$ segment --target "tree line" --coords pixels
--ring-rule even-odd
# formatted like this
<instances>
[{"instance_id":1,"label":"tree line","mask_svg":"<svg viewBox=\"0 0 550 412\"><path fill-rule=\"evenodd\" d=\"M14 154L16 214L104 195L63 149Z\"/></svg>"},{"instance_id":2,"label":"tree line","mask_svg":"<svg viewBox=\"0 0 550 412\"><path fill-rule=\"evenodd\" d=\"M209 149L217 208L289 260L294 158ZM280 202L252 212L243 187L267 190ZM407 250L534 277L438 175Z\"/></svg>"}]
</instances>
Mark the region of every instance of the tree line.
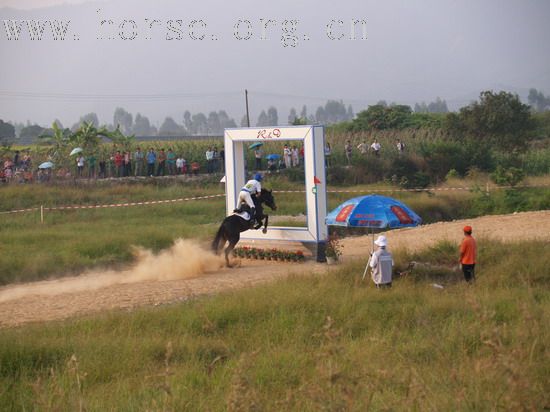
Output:
<instances>
[{"instance_id":1,"label":"tree line","mask_svg":"<svg viewBox=\"0 0 550 412\"><path fill-rule=\"evenodd\" d=\"M422 111L413 111L411 107L406 105L378 103L359 113L353 120L340 123L333 128L337 131L352 132L386 130L421 129L436 129L441 130L451 139L465 141L473 139L483 141L489 144L498 146L504 150L519 149L524 148L529 141L536 137L537 123L533 114L538 110L533 106L522 103L518 95L503 91L498 92L490 91L482 91L478 100L461 108L456 112L437 111L430 113ZM439 105L442 109L444 101Z\"/></svg>"},{"instance_id":2,"label":"tree line","mask_svg":"<svg viewBox=\"0 0 550 412\"><path fill-rule=\"evenodd\" d=\"M250 126L267 127L287 123L292 125L309 124L337 125L342 130L349 131L399 129L411 127L443 127L454 133L465 132L472 134L509 134L516 127L524 128L519 117L513 121L512 129L509 129L510 123L502 119L491 119L491 113L481 114L482 110L474 104L461 108L458 113L449 112L446 101L438 97L433 102L417 102L414 107L393 103L389 104L382 100L355 115L351 105L345 105L342 100L329 100L323 105L318 106L314 112L308 112L308 107L304 104L299 113L294 107L290 109L286 121L280 118L277 108L273 106L261 111L255 123L251 121ZM112 123L101 125L97 114L93 112L84 115L68 129L73 132L79 129L84 122L97 128L102 127L111 132L119 129L124 135L143 136L213 136L222 135L225 128L237 127L237 123L224 110L212 111L207 115L201 112L193 114L189 111L184 111L181 121L168 116L157 129L145 115L138 113L134 116L122 107L117 107L114 112ZM485 103L489 103L499 110L508 110L515 104L514 111L522 106L525 118L527 112L541 112L550 110L550 97L535 89L531 89L528 98L528 105L517 106L521 103L516 95L514 104L511 99L512 94L493 93L483 92L481 98ZM43 134L52 134L54 130L34 124L11 123L0 120L0 142L4 143L17 137L30 142ZM240 126L245 127L249 124L246 114L241 118ZM60 130L65 128L57 118L54 122ZM499 131L494 125L498 123L503 125ZM483 124L492 126L485 130Z\"/></svg>"}]
</instances>

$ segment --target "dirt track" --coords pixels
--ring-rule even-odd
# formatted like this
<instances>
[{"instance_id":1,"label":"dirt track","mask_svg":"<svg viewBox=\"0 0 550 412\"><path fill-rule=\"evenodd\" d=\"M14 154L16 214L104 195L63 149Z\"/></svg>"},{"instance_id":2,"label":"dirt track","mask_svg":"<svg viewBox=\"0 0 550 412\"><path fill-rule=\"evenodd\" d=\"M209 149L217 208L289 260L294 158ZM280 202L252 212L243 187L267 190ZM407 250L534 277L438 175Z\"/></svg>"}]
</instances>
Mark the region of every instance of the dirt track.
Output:
<instances>
[{"instance_id":1,"label":"dirt track","mask_svg":"<svg viewBox=\"0 0 550 412\"><path fill-rule=\"evenodd\" d=\"M224 268L212 270L212 265L207 265L201 275L172 280L148 280L134 279L127 283L123 278L113 281L113 277L118 276L116 272L83 275L76 277L0 288L0 327L12 327L26 323L56 320L113 309L131 309L139 306L156 305L185 300L198 295L212 294L232 289L241 288L283 277L296 272L324 273L331 268L326 265L310 262L299 265L288 263L243 260L241 267L230 269ZM550 211L540 211L497 216L487 216L475 219L427 225L418 228L397 230L386 233L391 249L403 248L420 249L445 239L458 243L462 236L462 228L466 223L473 226L475 236L479 239L496 239L506 241L513 241L525 239L537 239L550 240ZM372 238L364 236L344 239L344 260L364 258L370 250ZM205 259L216 260L208 255Z\"/></svg>"}]
</instances>

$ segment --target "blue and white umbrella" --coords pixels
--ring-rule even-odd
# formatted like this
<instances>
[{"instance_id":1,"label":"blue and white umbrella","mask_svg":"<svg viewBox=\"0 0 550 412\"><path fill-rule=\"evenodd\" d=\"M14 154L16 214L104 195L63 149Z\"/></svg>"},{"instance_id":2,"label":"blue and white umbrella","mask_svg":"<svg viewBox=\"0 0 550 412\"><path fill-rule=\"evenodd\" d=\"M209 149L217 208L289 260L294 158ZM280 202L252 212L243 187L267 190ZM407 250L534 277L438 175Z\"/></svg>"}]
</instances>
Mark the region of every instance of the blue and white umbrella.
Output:
<instances>
[{"instance_id":1,"label":"blue and white umbrella","mask_svg":"<svg viewBox=\"0 0 550 412\"><path fill-rule=\"evenodd\" d=\"M266 159L268 160L275 161L273 160L278 160L281 156L278 154L270 154L266 156Z\"/></svg>"},{"instance_id":2,"label":"blue and white umbrella","mask_svg":"<svg viewBox=\"0 0 550 412\"><path fill-rule=\"evenodd\" d=\"M391 228L412 227L422 224L422 219L413 210L403 203L395 199L389 197L378 195L367 195L348 200L340 205L327 215L326 220L327 225L350 227L364 227L376 229Z\"/></svg>"},{"instance_id":3,"label":"blue and white umbrella","mask_svg":"<svg viewBox=\"0 0 550 412\"><path fill-rule=\"evenodd\" d=\"M38 166L39 169L46 169L51 168L55 165L52 162L48 161L43 163Z\"/></svg>"},{"instance_id":4,"label":"blue and white umbrella","mask_svg":"<svg viewBox=\"0 0 550 412\"><path fill-rule=\"evenodd\" d=\"M252 144L249 147L250 150L261 147L264 144L261 142L256 142Z\"/></svg>"}]
</instances>

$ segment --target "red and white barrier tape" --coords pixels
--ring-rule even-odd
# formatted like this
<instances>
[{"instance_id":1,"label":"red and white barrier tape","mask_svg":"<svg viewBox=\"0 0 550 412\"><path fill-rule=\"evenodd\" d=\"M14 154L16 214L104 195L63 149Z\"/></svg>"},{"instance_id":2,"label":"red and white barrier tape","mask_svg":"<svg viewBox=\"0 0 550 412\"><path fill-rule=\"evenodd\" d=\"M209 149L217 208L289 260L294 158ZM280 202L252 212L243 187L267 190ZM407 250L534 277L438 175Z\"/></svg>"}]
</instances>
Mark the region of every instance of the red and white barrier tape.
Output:
<instances>
[{"instance_id":1,"label":"red and white barrier tape","mask_svg":"<svg viewBox=\"0 0 550 412\"><path fill-rule=\"evenodd\" d=\"M360 193L383 192L421 192L444 191L453 191L457 190L468 191L475 189L471 187L447 187L445 188L422 188L400 189L375 189L353 190L327 190L327 193ZM513 189L524 188L528 188L545 187L550 186L550 184L539 184L535 185L524 185L511 187L509 186L489 186L490 190L506 189L515 188ZM278 191L274 190L273 193L305 193L305 190L280 190ZM483 187L479 186L480 190Z\"/></svg>"},{"instance_id":2,"label":"red and white barrier tape","mask_svg":"<svg viewBox=\"0 0 550 412\"><path fill-rule=\"evenodd\" d=\"M222 197L225 197L225 194L219 194L215 195L211 195L165 200L149 201L125 203L112 204L94 205L76 205L68 206L46 207L43 208L44 211L65 210L91 209L102 208L125 207L158 204L163 204L181 202L185 201L200 200ZM34 207L35 208L22 209L0 212L0 214L9 214L42 210L40 208Z\"/></svg>"},{"instance_id":3,"label":"red and white barrier tape","mask_svg":"<svg viewBox=\"0 0 550 412\"><path fill-rule=\"evenodd\" d=\"M21 209L6 211L4 211L0 212L0 214L11 214L25 212L35 211L39 211L41 209L34 207L36 208Z\"/></svg>"},{"instance_id":4,"label":"red and white barrier tape","mask_svg":"<svg viewBox=\"0 0 550 412\"><path fill-rule=\"evenodd\" d=\"M218 194L214 195L200 196L175 199L151 201L111 204L95 205L77 205L69 206L43 207L43 211L66 210L91 209L100 208L125 207L158 204L163 204L217 198L227 196L224 194ZM446 188L423 188L401 189L345 190L328 190L327 193L359 193L382 192L422 192L443 191L466 190L474 189L470 187L448 187ZM12 214L25 212L40 211L41 207L32 207L34 208L21 209L6 211L0 211L0 215L5 214ZM545 187L550 186L550 184L540 184L536 185L526 185L516 186L512 188L526 188ZM305 190L274 190L273 193L305 193ZM489 189L509 189L512 187L506 186L490 186Z\"/></svg>"}]
</instances>

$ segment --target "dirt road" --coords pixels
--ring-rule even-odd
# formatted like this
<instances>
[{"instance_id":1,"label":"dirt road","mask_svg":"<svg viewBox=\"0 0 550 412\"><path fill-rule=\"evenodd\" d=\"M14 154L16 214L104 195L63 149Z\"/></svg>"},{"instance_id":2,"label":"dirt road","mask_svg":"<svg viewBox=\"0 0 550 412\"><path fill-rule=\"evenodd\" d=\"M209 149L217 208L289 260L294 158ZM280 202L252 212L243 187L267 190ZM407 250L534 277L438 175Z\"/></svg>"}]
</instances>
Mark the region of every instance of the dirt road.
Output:
<instances>
[{"instance_id":1,"label":"dirt road","mask_svg":"<svg viewBox=\"0 0 550 412\"><path fill-rule=\"evenodd\" d=\"M241 267L230 269L221 267L221 260L196 248L189 254L190 243L180 242L171 249L157 256L144 251L136 266L125 271L108 271L85 274L75 277L17 285L0 288L0 327L11 327L31 322L40 322L61 319L115 309L130 309L141 306L156 305L185 300L195 296L212 294L233 289L247 287L297 273L326 273L332 267L312 262L302 264L244 260ZM473 226L475 236L479 239L496 239L504 241L515 241L525 239L537 239L550 240L550 211L539 211L497 216L489 216L473 219L427 225L416 228L391 231L386 233L391 249L406 248L412 250L421 249L445 239L458 243L462 236L462 227L466 224ZM364 259L370 250L372 238L364 236L344 239L344 260Z\"/></svg>"}]
</instances>

